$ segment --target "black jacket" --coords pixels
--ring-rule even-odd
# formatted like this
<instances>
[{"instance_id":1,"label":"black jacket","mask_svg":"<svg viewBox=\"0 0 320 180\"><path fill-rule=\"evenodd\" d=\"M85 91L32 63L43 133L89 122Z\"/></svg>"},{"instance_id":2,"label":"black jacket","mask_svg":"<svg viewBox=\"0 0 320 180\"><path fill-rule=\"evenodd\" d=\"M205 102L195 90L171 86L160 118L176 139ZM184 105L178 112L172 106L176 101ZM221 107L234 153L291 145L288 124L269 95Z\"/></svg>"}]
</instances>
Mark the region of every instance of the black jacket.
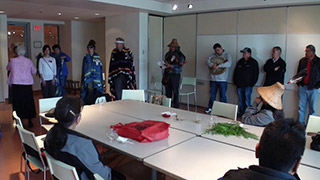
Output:
<instances>
[{"instance_id":1,"label":"black jacket","mask_svg":"<svg viewBox=\"0 0 320 180\"><path fill-rule=\"evenodd\" d=\"M308 89L316 89L320 88L320 58L316 56L315 57L311 62L310 73L309 84L307 85ZM304 56L299 62L298 71L296 72L299 72L304 69L307 68L307 60ZM303 80L296 84L299 86L303 86L305 85L304 81L304 77Z\"/></svg>"},{"instance_id":2,"label":"black jacket","mask_svg":"<svg viewBox=\"0 0 320 180\"><path fill-rule=\"evenodd\" d=\"M301 179L295 174L295 176L292 176L291 174L275 170L268 168L253 165L248 168L243 169L239 168L238 170L231 170L226 173L222 179L223 180L297 180Z\"/></svg>"},{"instance_id":3,"label":"black jacket","mask_svg":"<svg viewBox=\"0 0 320 180\"><path fill-rule=\"evenodd\" d=\"M259 70L258 63L254 58L250 57L246 62L244 58L242 58L237 62L233 77L234 84L238 87L236 88L252 87L255 85L258 79L259 74Z\"/></svg>"},{"instance_id":4,"label":"black jacket","mask_svg":"<svg viewBox=\"0 0 320 180\"><path fill-rule=\"evenodd\" d=\"M274 64L273 59L271 59L267 60L267 61L263 68L266 73L266 78L263 86L269 86L275 84L276 82L280 82L280 83L284 84L284 75L286 71L286 64L284 60L280 57L279 58ZM276 67L280 67L279 68L276 72L275 69Z\"/></svg>"}]
</instances>

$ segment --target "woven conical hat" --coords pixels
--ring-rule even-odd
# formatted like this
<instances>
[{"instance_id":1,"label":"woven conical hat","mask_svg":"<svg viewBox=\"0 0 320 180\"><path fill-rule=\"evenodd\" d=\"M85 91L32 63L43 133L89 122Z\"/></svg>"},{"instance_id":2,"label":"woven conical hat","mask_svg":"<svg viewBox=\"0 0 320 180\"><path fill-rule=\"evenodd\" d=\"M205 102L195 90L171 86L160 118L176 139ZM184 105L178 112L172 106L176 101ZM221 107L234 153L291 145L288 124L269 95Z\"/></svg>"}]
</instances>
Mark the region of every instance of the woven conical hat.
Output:
<instances>
[{"instance_id":1,"label":"woven conical hat","mask_svg":"<svg viewBox=\"0 0 320 180\"><path fill-rule=\"evenodd\" d=\"M278 82L270 86L260 87L257 88L258 95L259 94L262 98L265 102L266 102L271 106L276 109L281 110L282 108L282 97L281 99L283 92L284 94L285 86Z\"/></svg>"},{"instance_id":2,"label":"woven conical hat","mask_svg":"<svg viewBox=\"0 0 320 180\"><path fill-rule=\"evenodd\" d=\"M177 39L172 39L171 43L167 45L169 46L167 47L180 47L178 43Z\"/></svg>"}]
</instances>

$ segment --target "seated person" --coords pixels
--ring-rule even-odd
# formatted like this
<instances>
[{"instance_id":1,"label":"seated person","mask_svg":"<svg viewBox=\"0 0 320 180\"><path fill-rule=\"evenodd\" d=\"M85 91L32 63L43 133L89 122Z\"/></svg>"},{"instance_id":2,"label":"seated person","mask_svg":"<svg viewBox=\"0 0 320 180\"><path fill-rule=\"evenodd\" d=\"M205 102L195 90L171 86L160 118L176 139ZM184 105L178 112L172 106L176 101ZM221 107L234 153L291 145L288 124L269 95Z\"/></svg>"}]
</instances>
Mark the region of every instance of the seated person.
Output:
<instances>
[{"instance_id":1,"label":"seated person","mask_svg":"<svg viewBox=\"0 0 320 180\"><path fill-rule=\"evenodd\" d=\"M59 121L54 126L47 134L44 145L45 145L45 149L52 157L65 163L75 167L79 176L83 180L94 179L93 174L99 174L102 178L106 180L117 179L126 179L123 175L113 170L107 166L103 165L99 158L99 155L97 150L90 139L84 137L80 134L74 131L73 131L76 127L80 121L81 117L81 113L84 103L80 98L75 97L71 97L65 96L58 101L56 105L55 112L55 118Z\"/></svg>"},{"instance_id":2,"label":"seated person","mask_svg":"<svg viewBox=\"0 0 320 180\"><path fill-rule=\"evenodd\" d=\"M289 180L299 180L299 177L296 173L302 156L305 148L306 139L304 126L298 122L291 119L285 119L272 122L266 126L259 142L256 147L256 156L259 160L259 166L255 165L252 165L248 168L233 170L228 171L221 180Z\"/></svg>"},{"instance_id":3,"label":"seated person","mask_svg":"<svg viewBox=\"0 0 320 180\"><path fill-rule=\"evenodd\" d=\"M271 86L261 87L257 87L257 91L260 96L260 97L255 98L253 104L246 109L245 112L242 117L242 121L243 123L257 126L265 126L271 122L276 121L274 120L282 119L284 118L284 114L282 108L282 95L284 91L284 87L281 83L277 82Z\"/></svg>"}]
</instances>

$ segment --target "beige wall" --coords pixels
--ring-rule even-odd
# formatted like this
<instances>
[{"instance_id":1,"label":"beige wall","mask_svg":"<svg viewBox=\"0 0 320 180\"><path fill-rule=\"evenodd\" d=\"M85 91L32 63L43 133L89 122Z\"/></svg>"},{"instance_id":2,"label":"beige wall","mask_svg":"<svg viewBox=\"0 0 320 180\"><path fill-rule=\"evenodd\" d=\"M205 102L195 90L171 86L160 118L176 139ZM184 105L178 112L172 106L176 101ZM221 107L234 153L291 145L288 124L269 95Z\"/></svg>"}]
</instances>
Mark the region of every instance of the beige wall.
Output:
<instances>
[{"instance_id":1,"label":"beige wall","mask_svg":"<svg viewBox=\"0 0 320 180\"><path fill-rule=\"evenodd\" d=\"M187 63L183 66L182 76L186 76L195 77L195 72L196 44L196 15L188 15L184 16L179 16L164 18L164 44L163 51L164 55L168 50L167 46L171 41L174 37L175 38L177 39L181 49L181 51L186 57Z\"/></svg>"},{"instance_id":2,"label":"beige wall","mask_svg":"<svg viewBox=\"0 0 320 180\"><path fill-rule=\"evenodd\" d=\"M233 65L230 69L227 94L228 98L228 102L237 104L238 100L235 87L232 83L232 76L235 64L242 56L239 50L247 46L252 48L253 51L252 56L258 60L260 68L259 81L256 86L260 86L263 83L265 75L262 68L267 59L271 57L271 51L272 47L278 45L282 47L283 51L282 56L287 62L287 69L285 82L296 73L297 65L300 58L304 56L305 45L314 44L317 49L320 49L320 27L318 21L320 17L320 5L317 6L310 6L275 8L260 9L222 12L180 16L174 17L168 17L164 19L165 24L164 29L164 46L168 43L170 38L169 35L176 35L182 39L188 39L181 44L183 53L185 43L193 47L184 53L194 53L194 49L197 49L195 59L196 63L192 67L184 68L184 72L187 68L187 74L191 74L195 71L198 81L197 91L198 97L198 105L206 107L209 99L209 74L205 62L207 58L212 52L212 45L217 42L221 43L226 50L233 57ZM296 85L288 85L284 94L284 110L287 117L297 118L298 102ZM254 87L252 95L252 100L257 96L256 87ZM316 115L320 115L320 103L318 103ZM193 33L194 26L197 26L197 33ZM197 15L197 19L192 17ZM193 38L197 38L196 42Z\"/></svg>"},{"instance_id":3,"label":"beige wall","mask_svg":"<svg viewBox=\"0 0 320 180\"><path fill-rule=\"evenodd\" d=\"M250 10L239 11L239 34L282 34L286 33L286 8L272 8L268 9L264 9Z\"/></svg>"},{"instance_id":4,"label":"beige wall","mask_svg":"<svg viewBox=\"0 0 320 180\"><path fill-rule=\"evenodd\" d=\"M71 46L72 54L71 52L72 60L72 78L68 77L74 80L81 81L82 66L83 58L86 55L87 51L87 47L88 41L92 39L96 41L96 51L100 56L102 64L104 65L106 64L105 57L105 43L104 25L104 21L98 22L73 21L71 21Z\"/></svg>"},{"instance_id":5,"label":"beige wall","mask_svg":"<svg viewBox=\"0 0 320 180\"><path fill-rule=\"evenodd\" d=\"M154 82L156 77L162 76L162 71L157 64L158 61L163 59L163 48L162 50L163 44L163 17L149 16L149 35L148 33L149 39L148 60L149 66L148 64L149 72L149 76L148 83L149 81L148 87L150 88L154 88L150 86L152 86ZM161 87L156 87L159 88Z\"/></svg>"},{"instance_id":6,"label":"beige wall","mask_svg":"<svg viewBox=\"0 0 320 180\"><path fill-rule=\"evenodd\" d=\"M7 28L7 16L5 15L0 15L0 75L0 102L3 102L8 95L7 75L6 67L8 63L8 55Z\"/></svg>"},{"instance_id":7,"label":"beige wall","mask_svg":"<svg viewBox=\"0 0 320 180\"><path fill-rule=\"evenodd\" d=\"M107 58L106 66L107 72L109 68L110 56L112 51L115 47L115 40L117 37L121 37L125 39L125 43L126 47L130 48L133 53L134 57L134 62L136 74L137 86L138 89L147 89L148 69L148 37L148 13L137 12L139 13L133 13L125 14L117 16L107 17L105 21L106 45L105 52L106 50L106 60Z\"/></svg>"}]
</instances>

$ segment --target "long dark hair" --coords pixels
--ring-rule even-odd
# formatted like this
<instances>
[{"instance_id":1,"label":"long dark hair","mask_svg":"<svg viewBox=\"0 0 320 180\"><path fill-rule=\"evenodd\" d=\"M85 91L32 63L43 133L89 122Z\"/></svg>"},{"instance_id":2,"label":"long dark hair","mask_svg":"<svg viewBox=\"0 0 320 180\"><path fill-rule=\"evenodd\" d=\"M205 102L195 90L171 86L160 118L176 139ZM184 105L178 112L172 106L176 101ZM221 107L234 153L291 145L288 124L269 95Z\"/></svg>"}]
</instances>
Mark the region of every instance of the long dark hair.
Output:
<instances>
[{"instance_id":1,"label":"long dark hair","mask_svg":"<svg viewBox=\"0 0 320 180\"><path fill-rule=\"evenodd\" d=\"M284 119L284 111L282 110L278 110L269 105L270 104L264 103L266 104L262 105L261 110L264 109L269 110L273 112L273 117L275 120Z\"/></svg>"},{"instance_id":2,"label":"long dark hair","mask_svg":"<svg viewBox=\"0 0 320 180\"><path fill-rule=\"evenodd\" d=\"M82 100L81 99L77 97L65 96L58 101L56 105L55 112L55 118L57 119L58 123L54 125L54 127L49 131L45 140L45 146L47 150L54 154L63 148L66 143L67 139L67 134L66 130L75 122L80 115L81 114L81 110L84 104Z\"/></svg>"}]
</instances>

